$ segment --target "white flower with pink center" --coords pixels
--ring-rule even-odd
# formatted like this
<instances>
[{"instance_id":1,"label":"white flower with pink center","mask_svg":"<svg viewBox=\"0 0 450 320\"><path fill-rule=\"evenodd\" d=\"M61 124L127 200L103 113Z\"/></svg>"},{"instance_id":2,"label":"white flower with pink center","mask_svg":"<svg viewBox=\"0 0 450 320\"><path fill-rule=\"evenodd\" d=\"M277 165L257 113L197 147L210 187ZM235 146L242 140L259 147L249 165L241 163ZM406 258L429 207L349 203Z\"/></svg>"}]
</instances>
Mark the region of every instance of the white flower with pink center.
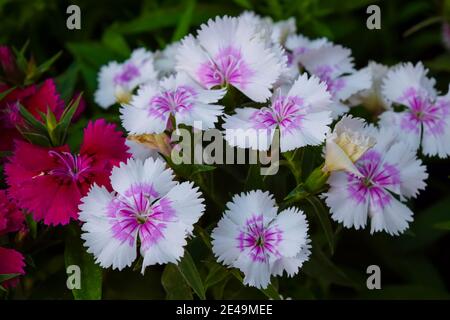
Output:
<instances>
[{"instance_id":1,"label":"white flower with pink center","mask_svg":"<svg viewBox=\"0 0 450 320\"><path fill-rule=\"evenodd\" d=\"M130 58L123 63L119 63L115 61L109 63L101 68L98 77L98 87L95 93L95 102L105 109L116 103L128 103L135 89L139 86L157 80L157 74L153 65L154 61L152 53L142 48L134 50Z\"/></svg>"},{"instance_id":2,"label":"white flower with pink center","mask_svg":"<svg viewBox=\"0 0 450 320\"><path fill-rule=\"evenodd\" d=\"M402 202L410 198L416 197L419 190L424 189L426 185L424 181L427 177L426 168L406 144L400 141L393 131L385 129L378 130L371 128L375 134L377 142L373 148L365 152L354 164L358 171L358 175L350 172L340 171L332 172L328 180L330 187L329 191L324 194L325 202L330 208L331 215L334 220L343 223L344 227L357 229L365 228L369 217L371 222L371 233L375 232L384 231L392 235L397 235L407 229L409 222L413 221L413 212Z\"/></svg>"},{"instance_id":3,"label":"white flower with pink center","mask_svg":"<svg viewBox=\"0 0 450 320\"><path fill-rule=\"evenodd\" d=\"M362 90L367 89L371 87L371 77L370 73L367 69L355 70L351 50L338 45L330 44L326 44L314 49L310 49L306 52L298 57L299 63L305 67L306 71L318 77L327 84L327 88L332 96L333 102L331 108L333 112L333 118L335 119L342 114L350 110L345 103L348 98Z\"/></svg>"},{"instance_id":4,"label":"white flower with pink center","mask_svg":"<svg viewBox=\"0 0 450 320\"><path fill-rule=\"evenodd\" d=\"M151 134L164 132L171 124L171 120L175 121L176 125L183 124L196 127L198 129L208 129L213 128L219 117L223 112L223 106L215 104L226 94L224 89L211 90L205 89L197 84L188 76L184 73L177 73L177 74L166 78L157 83L144 86L139 89L137 93L131 100L129 105L122 106L120 110L123 127L131 134Z\"/></svg>"},{"instance_id":5,"label":"white flower with pink center","mask_svg":"<svg viewBox=\"0 0 450 320\"><path fill-rule=\"evenodd\" d=\"M242 19L225 16L216 18L201 26L196 39L191 35L183 39L177 57L177 70L186 72L201 85L207 88L233 86L254 101L263 102L267 100L271 94L270 90L284 68L283 61L280 56L272 47L268 47L265 40L261 36L255 26L249 23L249 19Z\"/></svg>"},{"instance_id":6,"label":"white flower with pink center","mask_svg":"<svg viewBox=\"0 0 450 320\"><path fill-rule=\"evenodd\" d=\"M415 66L411 63L402 64L393 68L387 74L382 86L382 91L385 97L389 102L404 106L406 107L404 111L396 112L392 110L384 112L380 117L381 125L391 127L398 132L413 150L417 150L421 146L423 154L431 156L437 156L444 158L450 156L450 95L448 92L446 96L438 96L434 88L435 80L427 77L428 70L419 62Z\"/></svg>"},{"instance_id":7,"label":"white flower with pink center","mask_svg":"<svg viewBox=\"0 0 450 320\"><path fill-rule=\"evenodd\" d=\"M228 266L240 269L244 274L244 284L261 288L265 288L269 285L271 275L282 275L285 270L289 277L295 275L310 255L310 248L308 234L308 224L302 211L295 208L288 208L277 214L278 209L272 195L267 192L257 190L235 196L227 205L227 209L212 234L213 251L219 261Z\"/></svg>"},{"instance_id":8,"label":"white flower with pink center","mask_svg":"<svg viewBox=\"0 0 450 320\"><path fill-rule=\"evenodd\" d=\"M205 209L201 195L192 183L187 182L179 183L174 181L171 169L165 169L165 164L160 160L150 158L144 161L131 159L114 168L110 178L113 192L108 192L106 188L94 185L86 196L81 200L79 218L84 223L82 227L83 232L82 237L88 252L94 255L97 263L106 268L110 267L121 270L135 261L138 249L143 258L142 267L142 274L147 266L156 264L175 263L183 256L187 236L192 233L193 227L203 213Z\"/></svg>"},{"instance_id":9,"label":"white flower with pink center","mask_svg":"<svg viewBox=\"0 0 450 320\"><path fill-rule=\"evenodd\" d=\"M272 99L270 106L259 109L249 107L236 109L236 114L226 117L223 126L225 130L225 139L232 146L237 146L243 148L251 148L257 150L267 150L271 145L276 129L279 129L280 137L280 145L281 153L308 145L318 145L324 141L326 134L329 130L329 125L332 121L329 106L331 102L330 95L326 89L326 84L322 82L316 77L302 74L293 84L290 88L283 87L276 91Z\"/></svg>"}]
</instances>

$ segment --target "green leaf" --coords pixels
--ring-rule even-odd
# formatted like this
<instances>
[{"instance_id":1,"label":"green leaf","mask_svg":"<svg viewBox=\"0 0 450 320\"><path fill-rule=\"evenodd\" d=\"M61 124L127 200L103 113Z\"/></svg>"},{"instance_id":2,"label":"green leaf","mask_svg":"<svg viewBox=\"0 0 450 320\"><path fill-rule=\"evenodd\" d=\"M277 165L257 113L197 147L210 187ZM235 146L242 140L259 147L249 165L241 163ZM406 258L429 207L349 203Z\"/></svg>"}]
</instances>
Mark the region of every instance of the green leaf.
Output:
<instances>
[{"instance_id":1,"label":"green leaf","mask_svg":"<svg viewBox=\"0 0 450 320\"><path fill-rule=\"evenodd\" d=\"M28 62L25 56L25 52L27 49L29 44L29 40L27 40L20 50L18 50L15 48L13 48L14 54L15 52L17 66L18 66L20 70L24 73L26 73L28 66Z\"/></svg>"},{"instance_id":2,"label":"green leaf","mask_svg":"<svg viewBox=\"0 0 450 320\"><path fill-rule=\"evenodd\" d=\"M450 221L447 221L443 222L437 223L434 225L436 229L445 230L446 230L450 231Z\"/></svg>"},{"instance_id":3,"label":"green leaf","mask_svg":"<svg viewBox=\"0 0 450 320\"><path fill-rule=\"evenodd\" d=\"M180 272L183 276L186 281L200 299L204 300L206 299L205 292L205 288L201 279L200 275L194 262L191 256L187 250L185 250L184 256L178 264L178 268Z\"/></svg>"},{"instance_id":4,"label":"green leaf","mask_svg":"<svg viewBox=\"0 0 450 320\"><path fill-rule=\"evenodd\" d=\"M56 127L54 131L58 139L58 145L62 145L66 143L67 133L72 120L73 116L75 113L81 100L83 93L81 93L78 95L76 100L72 100L66 108L61 116L61 118Z\"/></svg>"},{"instance_id":5,"label":"green leaf","mask_svg":"<svg viewBox=\"0 0 450 320\"><path fill-rule=\"evenodd\" d=\"M335 284L347 287L351 287L357 289L358 289L364 284L356 283L349 278L349 276L330 260L321 249L316 246L313 248L311 257L309 261L303 266L302 270L309 276L317 279L328 284Z\"/></svg>"},{"instance_id":6,"label":"green leaf","mask_svg":"<svg viewBox=\"0 0 450 320\"><path fill-rule=\"evenodd\" d=\"M440 16L433 16L435 17L430 17L418 23L404 32L403 36L406 37L407 37L420 30L434 24L443 22L442 21L442 17Z\"/></svg>"},{"instance_id":7,"label":"green leaf","mask_svg":"<svg viewBox=\"0 0 450 320\"><path fill-rule=\"evenodd\" d=\"M163 272L161 279L162 286L164 287L166 294L166 298L169 300L193 300L192 292L176 265L170 263L166 265L166 266Z\"/></svg>"},{"instance_id":8,"label":"green leaf","mask_svg":"<svg viewBox=\"0 0 450 320\"><path fill-rule=\"evenodd\" d=\"M33 129L42 134L46 134L47 133L47 129L44 123L43 123L34 117L26 108L21 105L19 107L19 111L21 115L24 119Z\"/></svg>"},{"instance_id":9,"label":"green leaf","mask_svg":"<svg viewBox=\"0 0 450 320\"><path fill-rule=\"evenodd\" d=\"M34 144L42 146L47 146L47 147L51 146L51 142L48 137L49 136L38 133L19 130L22 136L26 139L33 144Z\"/></svg>"},{"instance_id":10,"label":"green leaf","mask_svg":"<svg viewBox=\"0 0 450 320\"><path fill-rule=\"evenodd\" d=\"M9 93L13 91L16 87L12 87L0 93L0 101L6 97Z\"/></svg>"},{"instance_id":11,"label":"green leaf","mask_svg":"<svg viewBox=\"0 0 450 320\"><path fill-rule=\"evenodd\" d=\"M100 266L96 264L92 255L86 252L81 239L79 226L74 225L70 225L67 231L65 251L65 262L66 268L71 265L76 265L80 267L81 273L81 288L72 290L73 295L76 300L99 300L102 296L102 270Z\"/></svg>"},{"instance_id":12,"label":"green leaf","mask_svg":"<svg viewBox=\"0 0 450 320\"><path fill-rule=\"evenodd\" d=\"M191 25L192 17L196 4L196 0L186 0L184 11L179 21L174 33L172 37L172 41L177 41L184 37L189 31L190 25Z\"/></svg>"},{"instance_id":13,"label":"green leaf","mask_svg":"<svg viewBox=\"0 0 450 320\"><path fill-rule=\"evenodd\" d=\"M33 218L32 214L26 214L25 219L27 226L33 239L36 239L37 233L37 224L35 220Z\"/></svg>"},{"instance_id":14,"label":"green leaf","mask_svg":"<svg viewBox=\"0 0 450 320\"><path fill-rule=\"evenodd\" d=\"M270 11L277 20L279 20L283 18L283 10L281 5L278 0L266 0L269 7Z\"/></svg>"},{"instance_id":15,"label":"green leaf","mask_svg":"<svg viewBox=\"0 0 450 320\"><path fill-rule=\"evenodd\" d=\"M131 53L130 47L128 45L124 37L120 34L111 30L112 29L107 29L104 33L102 37L102 43L109 48L113 50L119 55L124 58L127 58Z\"/></svg>"},{"instance_id":16,"label":"green leaf","mask_svg":"<svg viewBox=\"0 0 450 320\"><path fill-rule=\"evenodd\" d=\"M264 186L263 178L260 172L260 165L256 164L250 164L249 167L245 183L244 188L243 190L247 190L262 189Z\"/></svg>"},{"instance_id":17,"label":"green leaf","mask_svg":"<svg viewBox=\"0 0 450 320\"><path fill-rule=\"evenodd\" d=\"M134 34L153 31L160 28L169 27L175 26L180 19L182 12L179 7L173 7L171 8L154 10L150 12L145 12L139 17L135 19L125 23L117 23L111 27L111 31L117 32L123 34Z\"/></svg>"},{"instance_id":18,"label":"green leaf","mask_svg":"<svg viewBox=\"0 0 450 320\"><path fill-rule=\"evenodd\" d=\"M11 279L16 278L18 276L20 276L20 274L16 274L18 273L14 274L0 274L0 283L4 282Z\"/></svg>"},{"instance_id":19,"label":"green leaf","mask_svg":"<svg viewBox=\"0 0 450 320\"><path fill-rule=\"evenodd\" d=\"M235 3L242 7L246 9L253 9L253 7L252 3L248 0L233 0Z\"/></svg>"},{"instance_id":20,"label":"green leaf","mask_svg":"<svg viewBox=\"0 0 450 320\"><path fill-rule=\"evenodd\" d=\"M73 95L78 78L79 70L77 63L72 63L66 71L56 78L56 84L61 97L65 101L69 101Z\"/></svg>"},{"instance_id":21,"label":"green leaf","mask_svg":"<svg viewBox=\"0 0 450 320\"><path fill-rule=\"evenodd\" d=\"M314 196L309 197L305 198L312 207L315 214L323 230L329 246L331 254L334 254L335 243L334 242L334 234L331 223L329 213L322 203L318 198Z\"/></svg>"},{"instance_id":22,"label":"green leaf","mask_svg":"<svg viewBox=\"0 0 450 320\"><path fill-rule=\"evenodd\" d=\"M61 55L62 53L62 51L60 51L52 57L37 67L36 71L36 75L39 75L47 71Z\"/></svg>"}]
</instances>

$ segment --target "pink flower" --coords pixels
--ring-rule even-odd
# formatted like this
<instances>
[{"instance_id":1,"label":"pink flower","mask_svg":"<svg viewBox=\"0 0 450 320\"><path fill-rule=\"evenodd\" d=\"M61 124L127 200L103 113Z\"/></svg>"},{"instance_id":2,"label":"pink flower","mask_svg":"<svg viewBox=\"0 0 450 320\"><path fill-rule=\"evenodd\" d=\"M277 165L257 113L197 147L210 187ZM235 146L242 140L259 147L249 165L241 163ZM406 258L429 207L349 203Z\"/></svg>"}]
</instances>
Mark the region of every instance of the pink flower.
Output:
<instances>
[{"instance_id":1,"label":"pink flower","mask_svg":"<svg viewBox=\"0 0 450 320\"><path fill-rule=\"evenodd\" d=\"M113 167L129 157L124 139L113 124L108 124L102 119L89 123L84 132L84 139L79 153L72 153L67 145L55 148L47 148L33 145L26 142L17 141L13 156L9 160L5 167L10 196L18 202L19 206L32 212L34 217L38 221L43 220L46 225L68 224L71 219L78 219L78 206L82 197L86 195L90 187L93 183L110 188L109 176Z\"/></svg>"},{"instance_id":2,"label":"pink flower","mask_svg":"<svg viewBox=\"0 0 450 320\"><path fill-rule=\"evenodd\" d=\"M0 236L8 233L18 231L23 228L24 224L24 216L22 212L18 209L16 205L7 198L5 190L0 190Z\"/></svg>"},{"instance_id":3,"label":"pink flower","mask_svg":"<svg viewBox=\"0 0 450 320\"><path fill-rule=\"evenodd\" d=\"M16 250L0 247L0 275L5 274L25 274L24 268L25 264L23 255ZM4 287L12 287L17 285L18 280L16 277L15 279L10 279L0 284Z\"/></svg>"}]
</instances>

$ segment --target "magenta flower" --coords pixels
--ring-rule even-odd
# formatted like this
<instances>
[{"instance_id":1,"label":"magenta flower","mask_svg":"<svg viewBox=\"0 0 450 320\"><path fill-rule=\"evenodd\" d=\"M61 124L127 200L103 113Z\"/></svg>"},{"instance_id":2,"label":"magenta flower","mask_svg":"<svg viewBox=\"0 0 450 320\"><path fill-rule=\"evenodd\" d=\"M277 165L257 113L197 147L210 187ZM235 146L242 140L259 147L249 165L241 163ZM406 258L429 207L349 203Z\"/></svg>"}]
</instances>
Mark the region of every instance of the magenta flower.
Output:
<instances>
[{"instance_id":1,"label":"magenta flower","mask_svg":"<svg viewBox=\"0 0 450 320\"><path fill-rule=\"evenodd\" d=\"M5 167L10 196L18 202L19 206L32 212L34 217L38 221L43 220L46 225L68 224L71 219L78 219L78 206L82 197L86 195L90 187L93 183L110 188L109 177L113 166L125 160L129 157L125 140L112 124L108 124L102 119L89 123L84 132L84 138L79 154L71 153L67 145L55 148L47 148L33 145L26 142L17 141L14 153Z\"/></svg>"}]
</instances>

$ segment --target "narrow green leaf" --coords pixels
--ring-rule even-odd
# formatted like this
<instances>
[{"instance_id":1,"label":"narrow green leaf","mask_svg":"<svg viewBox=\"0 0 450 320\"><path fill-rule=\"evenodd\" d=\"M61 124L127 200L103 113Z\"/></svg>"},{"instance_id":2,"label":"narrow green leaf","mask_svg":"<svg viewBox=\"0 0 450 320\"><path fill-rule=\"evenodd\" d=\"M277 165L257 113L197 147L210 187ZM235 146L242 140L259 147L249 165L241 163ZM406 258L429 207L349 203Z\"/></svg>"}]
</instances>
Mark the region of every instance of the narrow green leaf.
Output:
<instances>
[{"instance_id":1,"label":"narrow green leaf","mask_svg":"<svg viewBox=\"0 0 450 320\"><path fill-rule=\"evenodd\" d=\"M47 146L47 147L51 146L51 142L47 136L39 133L23 131L24 130L19 130L22 136L26 139L33 144L39 145L42 146Z\"/></svg>"},{"instance_id":2,"label":"narrow green leaf","mask_svg":"<svg viewBox=\"0 0 450 320\"><path fill-rule=\"evenodd\" d=\"M186 0L185 7L183 11L183 13L179 21L174 33L172 37L172 41L177 41L184 37L189 31L190 25L191 25L192 17L196 4L196 0Z\"/></svg>"},{"instance_id":3,"label":"narrow green leaf","mask_svg":"<svg viewBox=\"0 0 450 320\"><path fill-rule=\"evenodd\" d=\"M26 108L21 105L19 107L19 111L21 115L24 119L32 128L36 130L40 133L43 134L47 133L47 129L45 125L40 121L33 116Z\"/></svg>"},{"instance_id":4,"label":"narrow green leaf","mask_svg":"<svg viewBox=\"0 0 450 320\"><path fill-rule=\"evenodd\" d=\"M432 16L434 17L430 17L418 23L410 28L406 31L404 32L403 36L406 37L410 36L411 35L416 32L420 31L422 29L434 24L443 22L442 21L442 17L440 16Z\"/></svg>"},{"instance_id":5,"label":"narrow green leaf","mask_svg":"<svg viewBox=\"0 0 450 320\"><path fill-rule=\"evenodd\" d=\"M78 79L79 69L77 63L72 63L67 69L66 71L56 78L56 83L59 94L60 92L61 98L65 101L69 101L73 94L75 89L76 83Z\"/></svg>"},{"instance_id":6,"label":"narrow green leaf","mask_svg":"<svg viewBox=\"0 0 450 320\"><path fill-rule=\"evenodd\" d=\"M175 26L180 19L182 12L179 7L174 7L166 9L160 9L149 12L144 12L142 15L135 19L124 23L117 23L111 28L113 32L118 32L122 34L136 34L138 33L154 31L154 30L166 27L171 27Z\"/></svg>"},{"instance_id":7,"label":"narrow green leaf","mask_svg":"<svg viewBox=\"0 0 450 320\"><path fill-rule=\"evenodd\" d=\"M20 274L0 274L0 283L4 282L11 279L16 278L18 276L20 276Z\"/></svg>"},{"instance_id":8,"label":"narrow green leaf","mask_svg":"<svg viewBox=\"0 0 450 320\"><path fill-rule=\"evenodd\" d=\"M81 288L72 290L73 295L76 300L97 300L102 298L102 270L100 266L96 264L92 255L86 252L81 239L79 226L74 225L70 225L67 231L65 251L65 262L66 268L71 265L78 265L81 271Z\"/></svg>"},{"instance_id":9,"label":"narrow green leaf","mask_svg":"<svg viewBox=\"0 0 450 320\"><path fill-rule=\"evenodd\" d=\"M443 222L437 223L434 225L436 229L445 230L450 230L450 221L447 221Z\"/></svg>"},{"instance_id":10,"label":"narrow green leaf","mask_svg":"<svg viewBox=\"0 0 450 320\"><path fill-rule=\"evenodd\" d=\"M127 58L131 53L130 47L128 45L124 37L119 33L112 31L111 28L105 31L102 37L102 43L106 46L113 50L124 58Z\"/></svg>"},{"instance_id":11,"label":"narrow green leaf","mask_svg":"<svg viewBox=\"0 0 450 320\"><path fill-rule=\"evenodd\" d=\"M248 190L261 189L264 187L263 177L260 172L260 165L256 164L250 164L249 167L244 187L244 190Z\"/></svg>"},{"instance_id":12,"label":"narrow green leaf","mask_svg":"<svg viewBox=\"0 0 450 320\"><path fill-rule=\"evenodd\" d=\"M229 274L226 268L225 268L221 265L217 263L214 263L210 269L208 274L205 280L205 289L207 289L219 283L229 276Z\"/></svg>"},{"instance_id":13,"label":"narrow green leaf","mask_svg":"<svg viewBox=\"0 0 450 320\"><path fill-rule=\"evenodd\" d=\"M186 281L193 290L199 297L200 299L205 300L206 298L205 293L205 289L202 280L195 264L191 256L187 250L185 250L184 256L178 264L178 268L181 273Z\"/></svg>"},{"instance_id":14,"label":"narrow green leaf","mask_svg":"<svg viewBox=\"0 0 450 320\"><path fill-rule=\"evenodd\" d=\"M16 87L12 87L0 93L0 101L6 97L9 93L13 91Z\"/></svg>"},{"instance_id":15,"label":"narrow green leaf","mask_svg":"<svg viewBox=\"0 0 450 320\"><path fill-rule=\"evenodd\" d=\"M193 300L192 292L176 265L171 263L166 265L161 278L161 282L166 292L166 298L169 300Z\"/></svg>"},{"instance_id":16,"label":"narrow green leaf","mask_svg":"<svg viewBox=\"0 0 450 320\"><path fill-rule=\"evenodd\" d=\"M252 3L248 0L233 0L235 3L242 7L246 9L250 9L249 10L253 9L253 7Z\"/></svg>"},{"instance_id":17,"label":"narrow green leaf","mask_svg":"<svg viewBox=\"0 0 450 320\"><path fill-rule=\"evenodd\" d=\"M43 63L37 67L36 71L36 75L39 75L47 71L61 55L63 51L59 51L59 52Z\"/></svg>"},{"instance_id":18,"label":"narrow green leaf","mask_svg":"<svg viewBox=\"0 0 450 320\"><path fill-rule=\"evenodd\" d=\"M33 218L32 214L26 214L25 219L27 226L33 239L36 239L37 233L37 224L35 220Z\"/></svg>"},{"instance_id":19,"label":"narrow green leaf","mask_svg":"<svg viewBox=\"0 0 450 320\"><path fill-rule=\"evenodd\" d=\"M55 134L58 138L58 145L60 145L65 144L67 136L67 133L72 120L73 116L75 113L81 100L83 93L80 93L77 98L76 100L72 100L66 108L63 113L60 120L55 129Z\"/></svg>"}]
</instances>

